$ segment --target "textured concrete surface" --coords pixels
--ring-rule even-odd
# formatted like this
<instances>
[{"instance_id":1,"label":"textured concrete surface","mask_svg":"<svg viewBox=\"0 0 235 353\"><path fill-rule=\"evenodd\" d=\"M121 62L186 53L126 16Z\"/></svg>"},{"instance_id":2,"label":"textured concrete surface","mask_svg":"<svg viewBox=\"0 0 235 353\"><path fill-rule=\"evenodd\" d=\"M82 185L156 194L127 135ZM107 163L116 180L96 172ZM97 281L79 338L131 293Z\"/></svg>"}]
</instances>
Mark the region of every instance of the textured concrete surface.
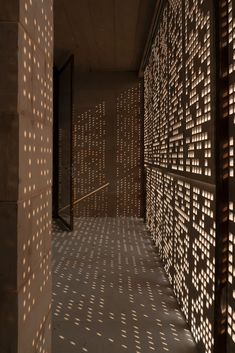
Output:
<instances>
[{"instance_id":1,"label":"textured concrete surface","mask_svg":"<svg viewBox=\"0 0 235 353\"><path fill-rule=\"evenodd\" d=\"M75 230L71 234L55 229L53 239L53 321L52 329L53 335L53 353L78 353L82 352L99 353L119 353L123 352L134 353L146 353L150 352L165 353L196 353L195 344L176 303L172 290L163 270L162 265L142 220L131 218L82 218L75 220Z\"/></svg>"},{"instance_id":2,"label":"textured concrete surface","mask_svg":"<svg viewBox=\"0 0 235 353\"><path fill-rule=\"evenodd\" d=\"M53 46L53 1L11 0L7 2L1 1L0 12L0 75L1 79L0 90L0 225L1 233L0 256L0 353L27 353L38 352L51 353L50 341L51 331L50 317L51 311L51 266L50 262L51 248L51 186L52 154L52 86Z\"/></svg>"}]
</instances>

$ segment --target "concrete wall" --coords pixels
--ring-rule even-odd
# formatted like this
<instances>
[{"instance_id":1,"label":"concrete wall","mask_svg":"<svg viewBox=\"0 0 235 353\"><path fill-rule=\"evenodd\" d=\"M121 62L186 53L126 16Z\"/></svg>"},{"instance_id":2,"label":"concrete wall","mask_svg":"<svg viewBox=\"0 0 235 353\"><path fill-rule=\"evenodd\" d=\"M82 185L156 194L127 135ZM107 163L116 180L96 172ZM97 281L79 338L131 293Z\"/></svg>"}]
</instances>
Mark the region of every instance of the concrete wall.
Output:
<instances>
[{"instance_id":1,"label":"concrete wall","mask_svg":"<svg viewBox=\"0 0 235 353\"><path fill-rule=\"evenodd\" d=\"M0 249L0 353L13 353L50 352L51 275L50 263L51 251L51 198L52 122L52 76L53 54L53 9L52 0L44 1L11 0L0 2L0 75L1 79L0 88L0 225L1 232Z\"/></svg>"},{"instance_id":2,"label":"concrete wall","mask_svg":"<svg viewBox=\"0 0 235 353\"><path fill-rule=\"evenodd\" d=\"M142 81L138 79L136 73L106 73L102 72L75 76L75 94L74 101L75 105L74 164L74 177L75 187L74 200L80 200L75 205L75 216L132 216L143 217L142 165L143 161L142 155L143 109L143 92Z\"/></svg>"}]
</instances>

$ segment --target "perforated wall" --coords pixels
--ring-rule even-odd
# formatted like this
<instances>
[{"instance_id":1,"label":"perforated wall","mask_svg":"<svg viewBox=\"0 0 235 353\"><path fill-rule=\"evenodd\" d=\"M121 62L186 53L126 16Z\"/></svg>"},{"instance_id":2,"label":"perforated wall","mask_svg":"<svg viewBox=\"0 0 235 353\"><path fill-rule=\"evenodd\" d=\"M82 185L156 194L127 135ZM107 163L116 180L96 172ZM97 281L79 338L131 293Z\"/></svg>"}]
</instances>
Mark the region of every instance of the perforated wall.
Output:
<instances>
[{"instance_id":1,"label":"perforated wall","mask_svg":"<svg viewBox=\"0 0 235 353\"><path fill-rule=\"evenodd\" d=\"M93 192L106 184L105 171L105 150L106 128L106 109L105 102L102 102L91 109L77 116L74 128L74 175L76 176L74 179L74 200L79 200ZM101 214L106 214L108 205L107 202L107 187L103 190L101 190L93 195L89 196L80 202L76 204L74 210L76 215L86 216L93 215L101 216Z\"/></svg>"},{"instance_id":2,"label":"perforated wall","mask_svg":"<svg viewBox=\"0 0 235 353\"><path fill-rule=\"evenodd\" d=\"M31 352L50 352L51 271L50 266L51 246L50 242L51 234L51 180L52 138L52 77L53 55L53 1L45 1L19 0L0 9L0 24L1 50L1 78L5 77L6 82L1 82L0 97L1 117L0 128L2 136L0 144L1 154L6 156L1 163L1 173L0 182L1 186L0 199L1 254L0 293L1 300L0 339L0 352L8 351L20 353ZM4 12L7 8L12 10Z\"/></svg>"},{"instance_id":3,"label":"perforated wall","mask_svg":"<svg viewBox=\"0 0 235 353\"><path fill-rule=\"evenodd\" d=\"M88 75L84 78L78 76L77 91L75 95L74 155L74 161L75 189L74 193L75 207L75 216L95 217L114 216L134 216L139 217L143 216L142 168L143 160L141 145L143 141L143 84L134 74L108 74L102 73L102 75Z\"/></svg>"},{"instance_id":4,"label":"perforated wall","mask_svg":"<svg viewBox=\"0 0 235 353\"><path fill-rule=\"evenodd\" d=\"M20 343L18 352L42 352L49 353L51 348L50 336L51 288L51 213L52 157L53 81L52 73L53 61L53 0L44 1L22 0L20 4L20 19L18 40L19 44L18 81L19 88L18 97L19 129L19 179L18 224L18 286L19 296L18 300L19 312L18 322L20 329L17 337Z\"/></svg>"},{"instance_id":5,"label":"perforated wall","mask_svg":"<svg viewBox=\"0 0 235 353\"><path fill-rule=\"evenodd\" d=\"M228 59L229 65L228 75L229 79L228 101L229 135L229 243L228 247L229 251L228 258L229 262L228 273L228 349L229 353L235 351L235 171L234 166L235 146L234 141L235 143L235 6L234 1L228 0L224 6L225 10L228 5L228 23L226 28L228 29L228 36L226 37L228 40L228 51L229 55Z\"/></svg>"},{"instance_id":6,"label":"perforated wall","mask_svg":"<svg viewBox=\"0 0 235 353\"><path fill-rule=\"evenodd\" d=\"M0 142L1 155L5 156L1 164L0 182L1 186L0 197L0 209L1 247L0 294L1 302L0 313L0 352L25 353L51 352L50 325L51 299L51 224L52 118L52 77L53 55L53 0L21 0L6 3L0 10L0 41L1 71L0 98L0 129L1 133Z\"/></svg>"},{"instance_id":7,"label":"perforated wall","mask_svg":"<svg viewBox=\"0 0 235 353\"><path fill-rule=\"evenodd\" d=\"M117 98L116 106L117 112L117 150L116 158L117 164L116 168L117 186L117 216L134 216L141 217L142 209L142 187L141 183L142 177L142 170L141 166L142 158L141 152L142 132L142 90L142 85L140 81L136 86L122 92Z\"/></svg>"},{"instance_id":8,"label":"perforated wall","mask_svg":"<svg viewBox=\"0 0 235 353\"><path fill-rule=\"evenodd\" d=\"M215 54L215 45L214 10L213 1L199 0L174 0L166 1L161 11L159 24L148 65L145 71L145 129L144 134L146 179L147 215L147 225L154 239L175 294L182 310L189 324L200 351L209 353L214 352L215 289L216 213L215 162L214 154L215 142L214 134L215 110L213 103L215 98L215 60L212 59Z\"/></svg>"}]
</instances>

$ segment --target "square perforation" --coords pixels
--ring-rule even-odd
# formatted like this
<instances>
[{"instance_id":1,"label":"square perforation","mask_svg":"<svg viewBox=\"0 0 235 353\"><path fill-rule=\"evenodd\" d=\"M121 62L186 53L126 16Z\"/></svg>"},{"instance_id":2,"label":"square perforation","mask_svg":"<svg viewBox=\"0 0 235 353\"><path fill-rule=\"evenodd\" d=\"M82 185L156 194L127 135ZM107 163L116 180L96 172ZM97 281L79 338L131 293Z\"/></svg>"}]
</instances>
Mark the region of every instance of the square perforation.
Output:
<instances>
[{"instance_id":1,"label":"square perforation","mask_svg":"<svg viewBox=\"0 0 235 353\"><path fill-rule=\"evenodd\" d=\"M228 104L228 115L230 132L229 139L229 231L228 262L229 260L228 269L228 346L229 352L233 352L235 348L235 272L235 202L234 204L235 196L235 166L234 162L235 150L235 143L234 145L235 137L235 8L234 1L230 0L227 0L224 5L228 5L228 23L226 23L228 30L228 43L222 43L228 46L229 56L229 77Z\"/></svg>"},{"instance_id":2,"label":"square perforation","mask_svg":"<svg viewBox=\"0 0 235 353\"><path fill-rule=\"evenodd\" d=\"M214 164L214 94L214 38L213 0L172 0L166 2L161 14L158 28L145 74L145 160L148 172L146 191L147 191L147 219L148 227L155 242L179 303L192 330L200 351L212 353L214 348L213 324L215 273L215 202L214 185L215 181ZM233 138L230 138L230 174L233 175L233 159L234 151ZM230 103L234 102L233 85L230 89ZM233 114L233 106L229 109Z\"/></svg>"}]
</instances>

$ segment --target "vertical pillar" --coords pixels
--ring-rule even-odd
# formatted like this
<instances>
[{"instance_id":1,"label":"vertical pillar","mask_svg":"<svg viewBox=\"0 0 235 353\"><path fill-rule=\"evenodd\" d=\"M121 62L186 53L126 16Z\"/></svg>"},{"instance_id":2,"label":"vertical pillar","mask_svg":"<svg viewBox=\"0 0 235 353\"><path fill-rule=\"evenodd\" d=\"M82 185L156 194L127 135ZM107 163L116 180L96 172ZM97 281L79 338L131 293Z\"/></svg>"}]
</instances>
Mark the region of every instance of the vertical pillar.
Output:
<instances>
[{"instance_id":1,"label":"vertical pillar","mask_svg":"<svg viewBox=\"0 0 235 353\"><path fill-rule=\"evenodd\" d=\"M51 255L51 207L52 133L52 77L53 55L53 5L52 0L0 0L0 6L0 112L0 269L0 353L24 353L39 352L50 353L51 271L50 259Z\"/></svg>"}]
</instances>

